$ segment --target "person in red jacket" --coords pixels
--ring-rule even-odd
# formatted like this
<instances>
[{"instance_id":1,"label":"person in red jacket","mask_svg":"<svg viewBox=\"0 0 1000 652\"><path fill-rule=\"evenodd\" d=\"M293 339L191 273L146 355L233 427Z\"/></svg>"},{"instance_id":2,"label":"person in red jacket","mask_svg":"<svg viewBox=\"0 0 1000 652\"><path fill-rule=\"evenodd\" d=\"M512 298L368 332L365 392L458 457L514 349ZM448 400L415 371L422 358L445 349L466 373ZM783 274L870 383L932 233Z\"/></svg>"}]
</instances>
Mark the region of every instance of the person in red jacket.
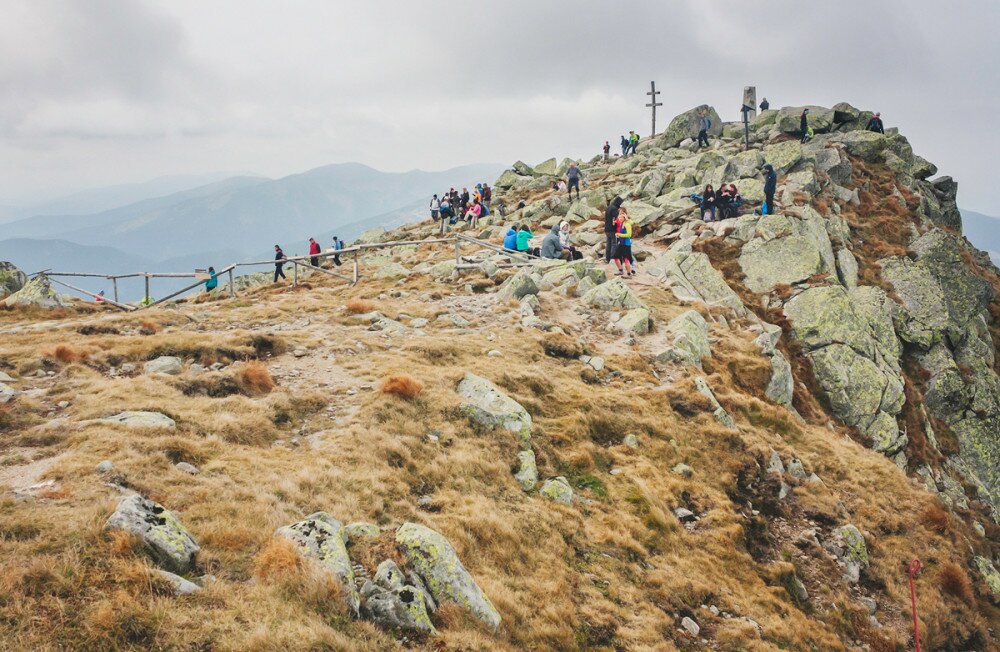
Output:
<instances>
[{"instance_id":1,"label":"person in red jacket","mask_svg":"<svg viewBox=\"0 0 1000 652\"><path fill-rule=\"evenodd\" d=\"M318 255L321 251L320 245L312 238L310 238L309 241L310 246L309 251L311 257L310 261L312 266L319 267L319 259Z\"/></svg>"}]
</instances>

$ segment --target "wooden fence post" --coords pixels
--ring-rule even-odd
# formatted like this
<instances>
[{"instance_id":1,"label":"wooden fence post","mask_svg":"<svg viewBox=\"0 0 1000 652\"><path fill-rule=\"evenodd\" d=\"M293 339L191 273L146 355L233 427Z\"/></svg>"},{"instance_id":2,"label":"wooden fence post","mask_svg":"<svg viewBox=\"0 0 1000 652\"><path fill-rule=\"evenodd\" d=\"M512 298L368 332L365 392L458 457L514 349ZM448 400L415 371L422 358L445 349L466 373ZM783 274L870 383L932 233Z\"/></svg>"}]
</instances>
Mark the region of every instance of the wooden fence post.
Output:
<instances>
[{"instance_id":1,"label":"wooden fence post","mask_svg":"<svg viewBox=\"0 0 1000 652\"><path fill-rule=\"evenodd\" d=\"M298 264L296 261L292 261L293 263L293 286L297 288L298 280Z\"/></svg>"},{"instance_id":2,"label":"wooden fence post","mask_svg":"<svg viewBox=\"0 0 1000 652\"><path fill-rule=\"evenodd\" d=\"M118 291L117 280L118 279L113 277L112 279L113 285L113 289L114 299L117 303L119 300L119 296Z\"/></svg>"},{"instance_id":3,"label":"wooden fence post","mask_svg":"<svg viewBox=\"0 0 1000 652\"><path fill-rule=\"evenodd\" d=\"M147 272L144 277L145 279L145 294L143 300L144 303L148 297L151 299L150 292L150 278Z\"/></svg>"},{"instance_id":4,"label":"wooden fence post","mask_svg":"<svg viewBox=\"0 0 1000 652\"><path fill-rule=\"evenodd\" d=\"M229 282L229 289L231 298L235 298L236 294L234 284L233 270L231 268L228 272Z\"/></svg>"},{"instance_id":5,"label":"wooden fence post","mask_svg":"<svg viewBox=\"0 0 1000 652\"><path fill-rule=\"evenodd\" d=\"M357 284L359 277L359 253L357 249L354 251L353 264L353 278L352 285Z\"/></svg>"}]
</instances>

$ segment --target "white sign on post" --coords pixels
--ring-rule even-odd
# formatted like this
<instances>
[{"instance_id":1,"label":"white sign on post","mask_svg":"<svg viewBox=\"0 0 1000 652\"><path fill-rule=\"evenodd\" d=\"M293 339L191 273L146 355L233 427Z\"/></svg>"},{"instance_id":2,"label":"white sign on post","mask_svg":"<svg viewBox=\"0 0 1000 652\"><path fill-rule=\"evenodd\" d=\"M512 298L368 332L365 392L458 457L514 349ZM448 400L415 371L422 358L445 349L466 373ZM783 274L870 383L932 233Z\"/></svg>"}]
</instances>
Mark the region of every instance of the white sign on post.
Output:
<instances>
[{"instance_id":1,"label":"white sign on post","mask_svg":"<svg viewBox=\"0 0 1000 652\"><path fill-rule=\"evenodd\" d=\"M755 86L745 86L743 93L743 105L749 107L748 118L752 118L756 116L757 109L756 92Z\"/></svg>"}]
</instances>

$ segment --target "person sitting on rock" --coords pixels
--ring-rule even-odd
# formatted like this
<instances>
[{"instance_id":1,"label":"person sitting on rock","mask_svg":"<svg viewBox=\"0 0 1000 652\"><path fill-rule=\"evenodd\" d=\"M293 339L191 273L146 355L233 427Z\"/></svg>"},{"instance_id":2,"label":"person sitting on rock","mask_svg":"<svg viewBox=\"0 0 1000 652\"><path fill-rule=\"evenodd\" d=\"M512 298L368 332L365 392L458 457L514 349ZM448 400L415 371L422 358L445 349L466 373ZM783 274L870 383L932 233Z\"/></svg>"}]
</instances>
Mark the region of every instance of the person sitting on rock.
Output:
<instances>
[{"instance_id":1,"label":"person sitting on rock","mask_svg":"<svg viewBox=\"0 0 1000 652\"><path fill-rule=\"evenodd\" d=\"M570 244L569 223L568 221L560 221L560 242L563 248L562 257L568 260L577 260L582 259L583 255L575 247Z\"/></svg>"},{"instance_id":2,"label":"person sitting on rock","mask_svg":"<svg viewBox=\"0 0 1000 652\"><path fill-rule=\"evenodd\" d=\"M635 271L632 267L632 252L631 250L634 225L630 218L627 209L623 207L619 209L617 221L616 222L616 245L614 259L617 269L615 276L635 276Z\"/></svg>"},{"instance_id":3,"label":"person sitting on rock","mask_svg":"<svg viewBox=\"0 0 1000 652\"><path fill-rule=\"evenodd\" d=\"M503 248L508 251L517 252L517 236L520 226L516 224L509 228L509 229L505 235L503 242Z\"/></svg>"},{"instance_id":4,"label":"person sitting on rock","mask_svg":"<svg viewBox=\"0 0 1000 652\"><path fill-rule=\"evenodd\" d=\"M720 219L725 219L730 216L731 208L732 208L731 203L732 198L729 193L728 188L726 184L722 184L716 194L716 212Z\"/></svg>"},{"instance_id":5,"label":"person sitting on rock","mask_svg":"<svg viewBox=\"0 0 1000 652\"><path fill-rule=\"evenodd\" d=\"M743 201L738 189L734 183L730 183L728 189L728 193L731 198L731 204L733 211L733 217L736 217L740 215Z\"/></svg>"},{"instance_id":6,"label":"person sitting on rock","mask_svg":"<svg viewBox=\"0 0 1000 652\"><path fill-rule=\"evenodd\" d=\"M717 201L716 194L711 184L707 184L702 194L700 209L700 216L703 221L705 220L705 214L706 210L710 212L710 217L709 222L716 220L716 209Z\"/></svg>"},{"instance_id":7,"label":"person sitting on rock","mask_svg":"<svg viewBox=\"0 0 1000 652\"><path fill-rule=\"evenodd\" d=\"M465 218L469 223L471 227L475 228L482 213L482 208L480 202L476 201L472 205L467 211L465 215Z\"/></svg>"},{"instance_id":8,"label":"person sitting on rock","mask_svg":"<svg viewBox=\"0 0 1000 652\"><path fill-rule=\"evenodd\" d=\"M868 131L879 133L884 135L884 125L879 112L876 112L871 118L867 124L866 129Z\"/></svg>"},{"instance_id":9,"label":"person sitting on rock","mask_svg":"<svg viewBox=\"0 0 1000 652\"><path fill-rule=\"evenodd\" d=\"M516 251L538 257L541 254L539 248L530 249L530 241L533 235L527 224L519 227L516 238Z\"/></svg>"},{"instance_id":10,"label":"person sitting on rock","mask_svg":"<svg viewBox=\"0 0 1000 652\"><path fill-rule=\"evenodd\" d=\"M562 257L562 248L560 233L560 225L556 224L552 226L550 233L544 237L540 251L540 257L548 259L558 259Z\"/></svg>"},{"instance_id":11,"label":"person sitting on rock","mask_svg":"<svg viewBox=\"0 0 1000 652\"><path fill-rule=\"evenodd\" d=\"M765 97L760 104L760 108L761 112L767 111L769 108L769 103L766 97Z\"/></svg>"}]
</instances>

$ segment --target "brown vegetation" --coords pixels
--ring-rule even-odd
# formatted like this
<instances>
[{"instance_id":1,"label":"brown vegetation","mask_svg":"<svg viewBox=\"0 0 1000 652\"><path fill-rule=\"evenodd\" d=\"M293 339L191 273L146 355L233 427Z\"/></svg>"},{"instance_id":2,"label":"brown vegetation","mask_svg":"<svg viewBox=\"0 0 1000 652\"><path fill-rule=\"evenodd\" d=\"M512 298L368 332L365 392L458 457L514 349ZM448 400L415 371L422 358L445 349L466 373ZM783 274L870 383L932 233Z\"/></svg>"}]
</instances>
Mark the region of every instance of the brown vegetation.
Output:
<instances>
[{"instance_id":1,"label":"brown vegetation","mask_svg":"<svg viewBox=\"0 0 1000 652\"><path fill-rule=\"evenodd\" d=\"M946 562L941 567L939 574L939 582L942 590L946 593L958 598L970 606L975 604L975 598L971 583L967 573L962 567L953 562Z\"/></svg>"},{"instance_id":2,"label":"brown vegetation","mask_svg":"<svg viewBox=\"0 0 1000 652\"><path fill-rule=\"evenodd\" d=\"M350 314L363 314L371 312L375 310L375 304L372 302L364 299L356 298L347 302L346 307L346 311Z\"/></svg>"},{"instance_id":3,"label":"brown vegetation","mask_svg":"<svg viewBox=\"0 0 1000 652\"><path fill-rule=\"evenodd\" d=\"M391 394L407 400L412 400L418 397L424 389L424 384L415 378L406 374L394 374L384 379L378 389L384 394Z\"/></svg>"},{"instance_id":4,"label":"brown vegetation","mask_svg":"<svg viewBox=\"0 0 1000 652\"><path fill-rule=\"evenodd\" d=\"M259 362L254 361L241 364L235 375L236 382L242 392L249 396L257 396L266 394L272 391L275 387L275 383L269 371L265 365Z\"/></svg>"}]
</instances>

